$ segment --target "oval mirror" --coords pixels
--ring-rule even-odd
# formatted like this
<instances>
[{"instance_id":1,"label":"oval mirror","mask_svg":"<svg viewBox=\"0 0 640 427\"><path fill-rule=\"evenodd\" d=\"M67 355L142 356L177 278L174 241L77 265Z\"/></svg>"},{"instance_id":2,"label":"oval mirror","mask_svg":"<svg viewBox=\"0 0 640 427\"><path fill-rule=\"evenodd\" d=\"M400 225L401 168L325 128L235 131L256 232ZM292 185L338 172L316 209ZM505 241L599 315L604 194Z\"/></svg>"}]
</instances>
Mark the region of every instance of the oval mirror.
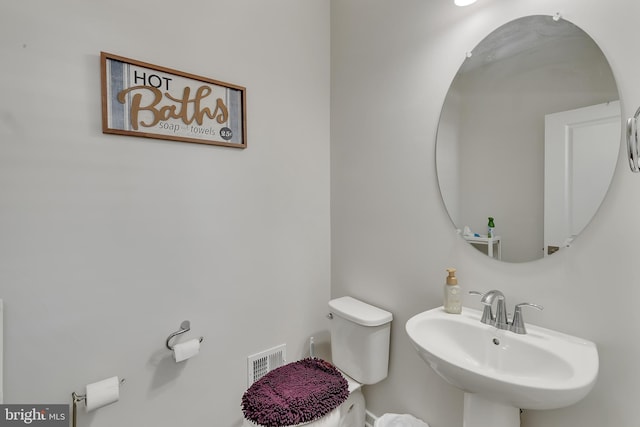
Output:
<instances>
[{"instance_id":1,"label":"oval mirror","mask_svg":"<svg viewBox=\"0 0 640 427\"><path fill-rule=\"evenodd\" d=\"M589 35L573 24L557 16L529 16L507 23L482 40L467 57L454 78L443 105L437 132L436 151L436 168L442 198L451 219L462 238L488 255L509 262L526 262L545 257L567 246L592 219L606 194L617 162L621 138L619 95L613 73L603 53ZM489 217L493 218L493 236L489 237Z\"/></svg>"}]
</instances>

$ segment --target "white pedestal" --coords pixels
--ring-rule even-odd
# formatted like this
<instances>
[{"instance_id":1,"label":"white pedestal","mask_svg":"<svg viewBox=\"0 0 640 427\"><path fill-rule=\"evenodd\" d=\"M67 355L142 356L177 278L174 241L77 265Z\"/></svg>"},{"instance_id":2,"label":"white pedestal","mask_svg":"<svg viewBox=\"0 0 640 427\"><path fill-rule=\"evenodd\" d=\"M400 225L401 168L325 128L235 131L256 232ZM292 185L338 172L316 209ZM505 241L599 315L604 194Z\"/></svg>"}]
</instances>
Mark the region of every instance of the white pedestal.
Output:
<instances>
[{"instance_id":1,"label":"white pedestal","mask_svg":"<svg viewBox=\"0 0 640 427\"><path fill-rule=\"evenodd\" d=\"M464 406L463 427L520 427L520 409L507 405L486 399L477 394L469 393L464 393Z\"/></svg>"}]
</instances>

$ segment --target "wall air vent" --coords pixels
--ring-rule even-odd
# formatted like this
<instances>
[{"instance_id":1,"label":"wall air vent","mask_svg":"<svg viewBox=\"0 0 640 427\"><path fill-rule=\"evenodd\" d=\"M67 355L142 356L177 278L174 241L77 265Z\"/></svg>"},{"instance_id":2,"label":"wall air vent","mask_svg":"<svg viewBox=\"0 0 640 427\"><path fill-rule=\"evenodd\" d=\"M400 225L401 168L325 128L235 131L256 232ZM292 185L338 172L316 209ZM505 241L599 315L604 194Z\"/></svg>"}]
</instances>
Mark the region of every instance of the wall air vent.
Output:
<instances>
[{"instance_id":1,"label":"wall air vent","mask_svg":"<svg viewBox=\"0 0 640 427\"><path fill-rule=\"evenodd\" d=\"M247 387L251 386L256 381L269 372L274 369L284 365L286 362L286 344L282 344L272 348L253 355L249 356L247 360L247 371L248 375L247 380Z\"/></svg>"}]
</instances>

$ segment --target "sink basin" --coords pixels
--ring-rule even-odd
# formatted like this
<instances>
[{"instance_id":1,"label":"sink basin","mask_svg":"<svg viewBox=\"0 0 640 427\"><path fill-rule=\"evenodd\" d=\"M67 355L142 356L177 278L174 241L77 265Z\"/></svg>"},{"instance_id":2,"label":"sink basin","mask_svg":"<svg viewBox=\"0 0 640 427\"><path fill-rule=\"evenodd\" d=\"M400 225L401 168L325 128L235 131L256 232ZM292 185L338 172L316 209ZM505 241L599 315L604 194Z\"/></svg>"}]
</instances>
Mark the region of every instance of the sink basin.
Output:
<instances>
[{"instance_id":1,"label":"sink basin","mask_svg":"<svg viewBox=\"0 0 640 427\"><path fill-rule=\"evenodd\" d=\"M423 359L447 382L465 391L465 426L474 425L472 421L466 422L468 416L478 417L479 414L467 414L469 407L490 407L492 412L514 409L508 417L510 421L497 424L506 426L519 425L519 409L553 409L569 406L579 401L589 393L596 381L599 363L597 349L593 342L529 324L525 335L520 335L481 323L481 312L464 307L461 315L448 314L441 307L415 315L406 324L406 330L413 345Z\"/></svg>"}]
</instances>

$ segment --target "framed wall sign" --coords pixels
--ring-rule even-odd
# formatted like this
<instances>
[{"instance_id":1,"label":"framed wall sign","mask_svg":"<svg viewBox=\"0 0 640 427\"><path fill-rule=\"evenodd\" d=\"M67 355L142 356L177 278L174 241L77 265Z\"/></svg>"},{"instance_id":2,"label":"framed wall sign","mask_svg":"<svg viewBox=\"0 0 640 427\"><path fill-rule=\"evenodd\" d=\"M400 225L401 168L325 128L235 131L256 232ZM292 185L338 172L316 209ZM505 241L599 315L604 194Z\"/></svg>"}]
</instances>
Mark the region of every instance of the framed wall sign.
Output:
<instances>
[{"instance_id":1,"label":"framed wall sign","mask_svg":"<svg viewBox=\"0 0 640 427\"><path fill-rule=\"evenodd\" d=\"M246 89L243 87L134 60L107 53L101 51L102 109L103 133L126 135L239 148L246 148Z\"/></svg>"}]
</instances>

